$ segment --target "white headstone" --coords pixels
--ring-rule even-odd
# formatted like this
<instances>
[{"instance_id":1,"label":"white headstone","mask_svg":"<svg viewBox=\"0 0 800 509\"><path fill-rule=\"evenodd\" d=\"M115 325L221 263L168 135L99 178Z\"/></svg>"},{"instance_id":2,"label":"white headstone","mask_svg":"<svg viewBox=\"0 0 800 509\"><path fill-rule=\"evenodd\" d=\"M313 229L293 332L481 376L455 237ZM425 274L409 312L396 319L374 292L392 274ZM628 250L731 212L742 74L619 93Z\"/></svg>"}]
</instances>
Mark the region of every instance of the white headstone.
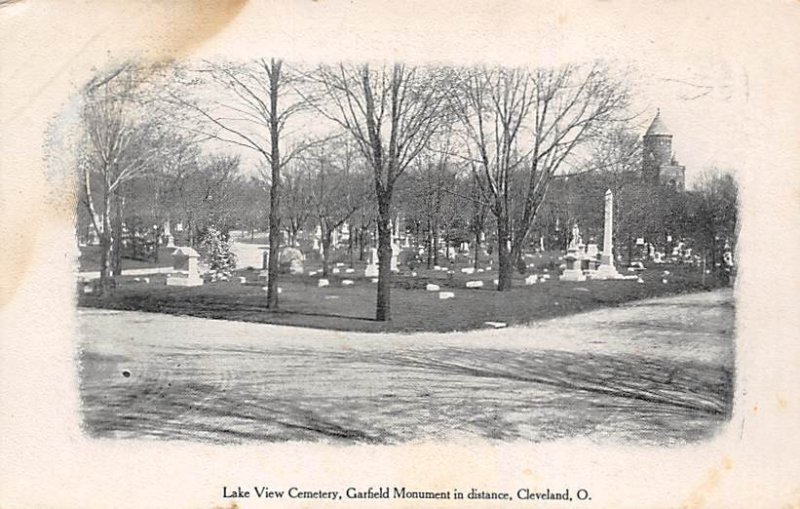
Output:
<instances>
[{"instance_id":1,"label":"white headstone","mask_svg":"<svg viewBox=\"0 0 800 509\"><path fill-rule=\"evenodd\" d=\"M431 284L427 284L426 286L426 290L429 291L440 291L440 287L439 285Z\"/></svg>"},{"instance_id":2,"label":"white headstone","mask_svg":"<svg viewBox=\"0 0 800 509\"><path fill-rule=\"evenodd\" d=\"M440 300L442 300L453 299L455 295L454 296L454 292L450 292L444 291L438 294Z\"/></svg>"},{"instance_id":3,"label":"white headstone","mask_svg":"<svg viewBox=\"0 0 800 509\"><path fill-rule=\"evenodd\" d=\"M318 280L318 287L328 287L330 284L329 280L324 278Z\"/></svg>"},{"instance_id":4,"label":"white headstone","mask_svg":"<svg viewBox=\"0 0 800 509\"><path fill-rule=\"evenodd\" d=\"M483 281L477 280L479 281L470 281L466 282L466 288L482 288L484 285Z\"/></svg>"},{"instance_id":5,"label":"white headstone","mask_svg":"<svg viewBox=\"0 0 800 509\"><path fill-rule=\"evenodd\" d=\"M352 286L354 285L354 281L353 280L345 279L341 281L342 286Z\"/></svg>"}]
</instances>

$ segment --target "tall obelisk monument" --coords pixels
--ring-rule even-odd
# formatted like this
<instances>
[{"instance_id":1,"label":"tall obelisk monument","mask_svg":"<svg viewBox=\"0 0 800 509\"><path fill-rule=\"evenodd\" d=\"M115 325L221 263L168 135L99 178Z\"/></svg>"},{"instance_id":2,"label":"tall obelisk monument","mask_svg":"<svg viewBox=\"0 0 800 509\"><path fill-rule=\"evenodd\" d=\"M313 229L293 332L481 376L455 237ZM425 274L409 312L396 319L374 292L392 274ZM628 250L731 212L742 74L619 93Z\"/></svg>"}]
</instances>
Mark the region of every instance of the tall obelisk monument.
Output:
<instances>
[{"instance_id":1,"label":"tall obelisk monument","mask_svg":"<svg viewBox=\"0 0 800 509\"><path fill-rule=\"evenodd\" d=\"M603 250L601 258L601 263L597 270L596 279L615 279L621 277L614 266L613 243L613 194L610 189L605 192L604 240L603 241Z\"/></svg>"}]
</instances>

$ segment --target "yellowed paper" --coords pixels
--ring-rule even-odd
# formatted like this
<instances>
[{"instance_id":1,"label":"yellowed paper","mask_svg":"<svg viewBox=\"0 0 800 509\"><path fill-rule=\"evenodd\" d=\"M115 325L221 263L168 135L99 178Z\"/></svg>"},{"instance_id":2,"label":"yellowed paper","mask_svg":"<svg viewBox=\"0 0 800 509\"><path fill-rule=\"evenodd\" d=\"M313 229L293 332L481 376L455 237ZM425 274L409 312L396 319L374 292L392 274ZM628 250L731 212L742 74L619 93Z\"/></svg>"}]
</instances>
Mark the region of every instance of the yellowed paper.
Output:
<instances>
[{"instance_id":1,"label":"yellowed paper","mask_svg":"<svg viewBox=\"0 0 800 509\"><path fill-rule=\"evenodd\" d=\"M584 487L592 499L571 504L577 507L622 508L701 508L800 507L800 408L799 286L795 260L800 249L797 225L800 218L800 86L800 4L796 2L472 2L310 1L256 2L67 2L25 0L0 3L0 203L3 270L0 286L0 507L51 507L489 507L541 505L532 501L313 501L223 500L220 495L223 485L342 490L346 487L404 486L427 490L480 489L513 491L525 487ZM608 59L635 67L647 98L640 109L669 108L678 120L687 168L711 160L736 170L741 189L741 223L736 290L736 393L732 421L712 440L674 447L598 444L585 439L537 443L468 439L415 442L398 446L273 443L221 446L171 441L90 439L81 431L76 354L74 196L70 170L48 164L49 126L96 69L127 59L234 59L275 55L310 63L344 60L401 60L413 62L539 64ZM686 82L701 83L709 90L695 100L686 100Z\"/></svg>"}]
</instances>

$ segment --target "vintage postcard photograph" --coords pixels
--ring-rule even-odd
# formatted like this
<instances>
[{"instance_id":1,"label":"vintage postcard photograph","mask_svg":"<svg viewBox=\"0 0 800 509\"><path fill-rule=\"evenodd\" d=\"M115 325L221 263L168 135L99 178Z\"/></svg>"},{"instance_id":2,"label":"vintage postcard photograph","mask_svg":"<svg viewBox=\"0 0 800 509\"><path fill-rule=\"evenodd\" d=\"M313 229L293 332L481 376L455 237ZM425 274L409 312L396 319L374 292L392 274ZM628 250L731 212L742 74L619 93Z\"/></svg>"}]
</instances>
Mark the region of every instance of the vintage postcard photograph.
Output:
<instances>
[{"instance_id":1,"label":"vintage postcard photograph","mask_svg":"<svg viewBox=\"0 0 800 509\"><path fill-rule=\"evenodd\" d=\"M737 29L740 16L713 17L715 9L664 2L643 6L587 3L592 20L567 7L506 6L436 7L394 8L370 31L381 10L344 2L248 5L148 4L80 4L85 22L53 2L21 2L0 6L12 52L3 50L3 198L4 234L12 250L4 302L3 338L4 464L0 490L6 507L628 507L792 507L800 501L797 464L779 459L796 452L797 381L796 309L797 189L797 102L792 77L771 70L799 68L796 54L767 66L758 47L738 54L715 36ZM25 64L23 36L35 33L55 45L66 35L33 15L38 3L73 31L83 24L101 27ZM771 2L771 16L788 15L767 46L800 48L787 19L798 19L798 7ZM33 460L52 478L34 492ZM645 10L668 17L676 39ZM750 37L765 33L755 21Z\"/></svg>"}]
</instances>

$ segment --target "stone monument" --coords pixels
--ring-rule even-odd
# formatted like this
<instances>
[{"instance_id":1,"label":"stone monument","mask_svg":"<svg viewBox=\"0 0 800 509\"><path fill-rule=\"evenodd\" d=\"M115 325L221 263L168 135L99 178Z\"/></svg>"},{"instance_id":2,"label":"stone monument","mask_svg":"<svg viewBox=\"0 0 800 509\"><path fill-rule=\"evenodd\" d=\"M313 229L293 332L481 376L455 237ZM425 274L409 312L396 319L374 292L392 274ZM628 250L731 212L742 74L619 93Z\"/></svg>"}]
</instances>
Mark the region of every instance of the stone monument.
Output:
<instances>
[{"instance_id":1,"label":"stone monument","mask_svg":"<svg viewBox=\"0 0 800 509\"><path fill-rule=\"evenodd\" d=\"M365 276L370 278L374 277L378 277L379 273L378 259L377 248L370 248L370 259L368 264L365 270Z\"/></svg>"},{"instance_id":2,"label":"stone monument","mask_svg":"<svg viewBox=\"0 0 800 509\"><path fill-rule=\"evenodd\" d=\"M614 265L613 246L613 192L609 189L605 194L604 236L603 241L603 249L601 259L601 263L594 276L595 279L620 279L621 275L617 271Z\"/></svg>"},{"instance_id":3,"label":"stone monument","mask_svg":"<svg viewBox=\"0 0 800 509\"><path fill-rule=\"evenodd\" d=\"M173 268L176 274L171 274L167 277L166 284L169 286L184 286L188 287L195 286L199 286L203 284L203 280L200 276L198 261L200 255L192 247L178 247L173 254Z\"/></svg>"},{"instance_id":4,"label":"stone monument","mask_svg":"<svg viewBox=\"0 0 800 509\"><path fill-rule=\"evenodd\" d=\"M577 223L575 224L572 230L572 237L568 246L566 256L564 257L565 265L565 270L561 276L561 280L568 281L585 281L585 277L581 268L579 254L579 246L582 246L582 242Z\"/></svg>"},{"instance_id":5,"label":"stone monument","mask_svg":"<svg viewBox=\"0 0 800 509\"><path fill-rule=\"evenodd\" d=\"M165 243L165 247L171 248L175 247L173 234L171 234L170 225L169 221L166 221L163 226L163 236Z\"/></svg>"}]
</instances>

